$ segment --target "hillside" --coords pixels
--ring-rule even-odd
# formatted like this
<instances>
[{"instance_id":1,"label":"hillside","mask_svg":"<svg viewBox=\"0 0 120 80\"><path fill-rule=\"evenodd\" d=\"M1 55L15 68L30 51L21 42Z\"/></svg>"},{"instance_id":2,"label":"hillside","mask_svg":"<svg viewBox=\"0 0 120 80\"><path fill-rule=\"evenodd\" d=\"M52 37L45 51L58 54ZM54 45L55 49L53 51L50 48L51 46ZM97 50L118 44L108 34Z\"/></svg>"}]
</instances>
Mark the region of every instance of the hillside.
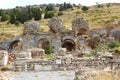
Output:
<instances>
[{"instance_id":1,"label":"hillside","mask_svg":"<svg viewBox=\"0 0 120 80\"><path fill-rule=\"evenodd\" d=\"M75 7L71 9L64 11L63 10L63 15L58 17L63 20L63 25L64 23L63 29L71 29L72 26L71 25L72 20L76 19L74 18L82 17L86 19L89 24L90 29L99 28L111 27L111 26L115 24L119 21L120 21L120 4L110 4L109 8L106 4L103 4L103 7L99 8L95 6L90 6L88 11L84 12L81 9L81 7ZM8 39L17 35L18 35L22 34L23 26L22 24L18 26L16 26L7 22L0 22L0 41L2 41L6 39ZM47 32L49 29L47 23L48 25L48 20L50 19L42 19L38 22L40 22L40 27L42 28L41 32ZM120 27L120 26L116 26L119 27L115 29L119 29Z\"/></svg>"}]
</instances>

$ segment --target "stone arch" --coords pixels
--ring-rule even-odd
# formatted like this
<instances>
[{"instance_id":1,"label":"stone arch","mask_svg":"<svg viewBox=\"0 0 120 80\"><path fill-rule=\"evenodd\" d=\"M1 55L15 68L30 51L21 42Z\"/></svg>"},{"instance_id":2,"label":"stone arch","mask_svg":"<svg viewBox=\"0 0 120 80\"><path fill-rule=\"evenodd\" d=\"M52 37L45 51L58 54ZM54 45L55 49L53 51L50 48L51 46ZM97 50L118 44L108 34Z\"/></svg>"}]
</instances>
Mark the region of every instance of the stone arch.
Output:
<instances>
[{"instance_id":1,"label":"stone arch","mask_svg":"<svg viewBox=\"0 0 120 80\"><path fill-rule=\"evenodd\" d=\"M9 51L12 52L17 52L21 51L22 47L22 45L21 41L18 40L14 40L16 41L11 42L9 46Z\"/></svg>"},{"instance_id":2,"label":"stone arch","mask_svg":"<svg viewBox=\"0 0 120 80\"><path fill-rule=\"evenodd\" d=\"M75 42L74 41L70 39L67 39L62 42L62 47L67 49L69 51L75 50Z\"/></svg>"},{"instance_id":3,"label":"stone arch","mask_svg":"<svg viewBox=\"0 0 120 80\"><path fill-rule=\"evenodd\" d=\"M45 54L46 53L50 53L50 43L48 39L44 38L40 39L39 40L37 43L37 47L40 48L44 49L45 50ZM48 51L49 52L47 52L47 51Z\"/></svg>"}]
</instances>

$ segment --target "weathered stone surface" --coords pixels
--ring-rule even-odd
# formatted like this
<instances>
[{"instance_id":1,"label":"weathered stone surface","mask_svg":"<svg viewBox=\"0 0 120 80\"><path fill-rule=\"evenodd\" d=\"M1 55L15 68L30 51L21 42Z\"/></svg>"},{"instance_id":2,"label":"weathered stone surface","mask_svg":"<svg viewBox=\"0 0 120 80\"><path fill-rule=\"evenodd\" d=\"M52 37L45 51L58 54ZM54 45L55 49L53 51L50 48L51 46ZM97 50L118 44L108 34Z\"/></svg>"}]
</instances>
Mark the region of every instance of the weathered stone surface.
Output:
<instances>
[{"instance_id":1,"label":"weathered stone surface","mask_svg":"<svg viewBox=\"0 0 120 80\"><path fill-rule=\"evenodd\" d=\"M89 29L88 24L83 18L78 18L72 21L72 29L75 33L75 35L80 35L85 34L88 30Z\"/></svg>"},{"instance_id":2,"label":"weathered stone surface","mask_svg":"<svg viewBox=\"0 0 120 80\"><path fill-rule=\"evenodd\" d=\"M114 36L114 39L120 41L120 30L113 30L112 33L113 38Z\"/></svg>"},{"instance_id":3,"label":"weathered stone surface","mask_svg":"<svg viewBox=\"0 0 120 80\"><path fill-rule=\"evenodd\" d=\"M41 58L45 56L45 52L44 49L34 48L33 48L28 51L31 51L31 54L32 58Z\"/></svg>"},{"instance_id":4,"label":"weathered stone surface","mask_svg":"<svg viewBox=\"0 0 120 80\"><path fill-rule=\"evenodd\" d=\"M37 22L25 22L24 25L24 29L23 34L36 33L38 33L40 29L39 23Z\"/></svg>"},{"instance_id":5,"label":"weathered stone surface","mask_svg":"<svg viewBox=\"0 0 120 80\"><path fill-rule=\"evenodd\" d=\"M66 54L66 48L59 48L55 55L56 56L65 56Z\"/></svg>"},{"instance_id":6,"label":"weathered stone surface","mask_svg":"<svg viewBox=\"0 0 120 80\"><path fill-rule=\"evenodd\" d=\"M76 50L80 50L82 54L85 53L90 53L89 50L86 49L87 46L89 46L93 49L96 48L97 45L103 42L103 43L110 42L106 40L109 39L103 36L104 35L106 35L106 29L103 29L101 32L101 29L94 30L96 31L91 30L90 32L87 30L89 30L88 23L82 18L78 18L74 20L73 19L72 26L72 31L69 30L65 31L61 31L61 28L63 25L62 21L57 17L53 17L48 23L49 28L50 26L50 32L52 33L39 33L39 28L40 30L39 23L35 22L25 22L24 25L24 32L22 32L28 35L19 36L14 38L9 41L6 41L2 43L0 43L0 48L3 49L7 50L11 53L16 53L16 54L20 52L21 51L27 51L29 49L37 47L38 48L42 48L46 50L48 47L49 49L49 53L52 52L54 53L57 52L59 57L59 55L65 55L65 52L58 49L61 47L68 49L66 50L71 52ZM76 56L83 56L80 54L76 54ZM119 34L115 34L119 39ZM87 34L87 37L86 34L88 31L89 33L90 35ZM17 44L21 43L20 44L20 45ZM38 34L33 34L36 33ZM78 37L82 37L80 38ZM117 39L116 37L115 39ZM102 35L102 38L101 36ZM83 40L82 38L83 37Z\"/></svg>"},{"instance_id":7,"label":"weathered stone surface","mask_svg":"<svg viewBox=\"0 0 120 80\"><path fill-rule=\"evenodd\" d=\"M10 73L12 72L1 72L0 70L0 80L14 80L14 76Z\"/></svg>"},{"instance_id":8,"label":"weathered stone surface","mask_svg":"<svg viewBox=\"0 0 120 80\"><path fill-rule=\"evenodd\" d=\"M57 17L52 17L50 21L49 20L48 25L49 27L51 32L55 34L58 33L62 32L61 31L61 29L63 25L62 20L61 20Z\"/></svg>"},{"instance_id":9,"label":"weathered stone surface","mask_svg":"<svg viewBox=\"0 0 120 80\"><path fill-rule=\"evenodd\" d=\"M8 62L8 52L3 50L1 50L0 53L0 66L6 66Z\"/></svg>"},{"instance_id":10,"label":"weathered stone surface","mask_svg":"<svg viewBox=\"0 0 120 80\"><path fill-rule=\"evenodd\" d=\"M62 63L61 59L56 59L55 63L56 61L56 64L61 64Z\"/></svg>"},{"instance_id":11,"label":"weathered stone surface","mask_svg":"<svg viewBox=\"0 0 120 80\"><path fill-rule=\"evenodd\" d=\"M17 59L31 59L32 57L31 56L31 52L29 51L22 51L18 54L17 55Z\"/></svg>"}]
</instances>

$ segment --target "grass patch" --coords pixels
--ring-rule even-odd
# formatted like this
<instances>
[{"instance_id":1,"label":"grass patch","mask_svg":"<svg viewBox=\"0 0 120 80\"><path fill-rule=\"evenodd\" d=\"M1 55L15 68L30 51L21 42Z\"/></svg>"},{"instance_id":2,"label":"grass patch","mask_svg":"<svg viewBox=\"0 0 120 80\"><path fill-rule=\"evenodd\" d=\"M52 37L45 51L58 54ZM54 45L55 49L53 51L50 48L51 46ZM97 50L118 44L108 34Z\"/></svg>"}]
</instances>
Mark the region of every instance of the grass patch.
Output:
<instances>
[{"instance_id":1,"label":"grass patch","mask_svg":"<svg viewBox=\"0 0 120 80\"><path fill-rule=\"evenodd\" d=\"M3 67L2 66L1 71L7 71L8 69L8 67Z\"/></svg>"},{"instance_id":2,"label":"grass patch","mask_svg":"<svg viewBox=\"0 0 120 80\"><path fill-rule=\"evenodd\" d=\"M92 53L91 53L87 54L84 54L84 57L91 57L96 55Z\"/></svg>"},{"instance_id":3,"label":"grass patch","mask_svg":"<svg viewBox=\"0 0 120 80\"><path fill-rule=\"evenodd\" d=\"M53 55L52 54L48 54L44 56L46 57L44 58L49 59L53 59Z\"/></svg>"}]
</instances>

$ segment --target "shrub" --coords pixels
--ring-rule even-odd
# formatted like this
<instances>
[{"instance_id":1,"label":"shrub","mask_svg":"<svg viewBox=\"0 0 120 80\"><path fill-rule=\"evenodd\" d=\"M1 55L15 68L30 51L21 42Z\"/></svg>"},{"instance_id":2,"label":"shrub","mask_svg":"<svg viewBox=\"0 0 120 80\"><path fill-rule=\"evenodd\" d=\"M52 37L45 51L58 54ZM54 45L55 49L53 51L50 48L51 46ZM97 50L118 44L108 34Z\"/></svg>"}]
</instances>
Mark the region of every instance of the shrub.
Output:
<instances>
[{"instance_id":1,"label":"shrub","mask_svg":"<svg viewBox=\"0 0 120 80\"><path fill-rule=\"evenodd\" d=\"M103 8L103 5L96 2L97 8Z\"/></svg>"},{"instance_id":2,"label":"shrub","mask_svg":"<svg viewBox=\"0 0 120 80\"><path fill-rule=\"evenodd\" d=\"M111 48L120 47L120 43L117 41L112 41L114 42L111 42L107 45Z\"/></svg>"},{"instance_id":3,"label":"shrub","mask_svg":"<svg viewBox=\"0 0 120 80\"><path fill-rule=\"evenodd\" d=\"M5 21L10 20L10 16L7 14L3 14L1 17L1 21Z\"/></svg>"},{"instance_id":4,"label":"shrub","mask_svg":"<svg viewBox=\"0 0 120 80\"><path fill-rule=\"evenodd\" d=\"M44 32L44 28L43 27L40 31L40 32Z\"/></svg>"},{"instance_id":5,"label":"shrub","mask_svg":"<svg viewBox=\"0 0 120 80\"><path fill-rule=\"evenodd\" d=\"M68 9L73 8L73 5L69 4L71 3L67 3L63 2L65 3L61 5L59 9L59 11L63 11Z\"/></svg>"},{"instance_id":6,"label":"shrub","mask_svg":"<svg viewBox=\"0 0 120 80\"><path fill-rule=\"evenodd\" d=\"M58 16L59 16L63 15L63 12L58 12Z\"/></svg>"},{"instance_id":7,"label":"shrub","mask_svg":"<svg viewBox=\"0 0 120 80\"><path fill-rule=\"evenodd\" d=\"M110 7L110 3L107 3L106 6L109 7Z\"/></svg>"},{"instance_id":8,"label":"shrub","mask_svg":"<svg viewBox=\"0 0 120 80\"><path fill-rule=\"evenodd\" d=\"M43 50L45 50L45 54L50 54L51 52L50 46L47 47Z\"/></svg>"},{"instance_id":9,"label":"shrub","mask_svg":"<svg viewBox=\"0 0 120 80\"><path fill-rule=\"evenodd\" d=\"M87 11L88 9L88 7L86 6L82 6L82 10L84 11Z\"/></svg>"},{"instance_id":10,"label":"shrub","mask_svg":"<svg viewBox=\"0 0 120 80\"><path fill-rule=\"evenodd\" d=\"M51 11L55 10L54 4L48 4L45 9L45 11Z\"/></svg>"},{"instance_id":11,"label":"shrub","mask_svg":"<svg viewBox=\"0 0 120 80\"><path fill-rule=\"evenodd\" d=\"M51 18L55 15L53 11L47 11L49 12L45 12L45 16L44 17L45 19L50 18Z\"/></svg>"},{"instance_id":12,"label":"shrub","mask_svg":"<svg viewBox=\"0 0 120 80\"><path fill-rule=\"evenodd\" d=\"M13 23L17 26L21 24L20 23L19 21L15 21L15 23Z\"/></svg>"},{"instance_id":13,"label":"shrub","mask_svg":"<svg viewBox=\"0 0 120 80\"><path fill-rule=\"evenodd\" d=\"M31 15L31 19L32 17L36 20L40 20L41 18L42 10L41 12L40 8L32 8L31 13L30 17Z\"/></svg>"},{"instance_id":14,"label":"shrub","mask_svg":"<svg viewBox=\"0 0 120 80\"><path fill-rule=\"evenodd\" d=\"M14 24L16 20L16 17L14 13L12 11L10 14L10 18L9 22L12 24Z\"/></svg>"},{"instance_id":15,"label":"shrub","mask_svg":"<svg viewBox=\"0 0 120 80\"><path fill-rule=\"evenodd\" d=\"M24 11L20 12L16 15L16 20L20 21L22 24L27 21L29 20L29 15Z\"/></svg>"},{"instance_id":16,"label":"shrub","mask_svg":"<svg viewBox=\"0 0 120 80\"><path fill-rule=\"evenodd\" d=\"M89 53L85 54L84 53L84 57L89 57L96 56L94 55L96 54L92 53L87 54Z\"/></svg>"},{"instance_id":17,"label":"shrub","mask_svg":"<svg viewBox=\"0 0 120 80\"><path fill-rule=\"evenodd\" d=\"M44 57L48 59L53 59L53 55L52 54L48 54Z\"/></svg>"},{"instance_id":18,"label":"shrub","mask_svg":"<svg viewBox=\"0 0 120 80\"><path fill-rule=\"evenodd\" d=\"M8 67L3 67L2 66L1 71L7 71L8 69Z\"/></svg>"}]
</instances>

